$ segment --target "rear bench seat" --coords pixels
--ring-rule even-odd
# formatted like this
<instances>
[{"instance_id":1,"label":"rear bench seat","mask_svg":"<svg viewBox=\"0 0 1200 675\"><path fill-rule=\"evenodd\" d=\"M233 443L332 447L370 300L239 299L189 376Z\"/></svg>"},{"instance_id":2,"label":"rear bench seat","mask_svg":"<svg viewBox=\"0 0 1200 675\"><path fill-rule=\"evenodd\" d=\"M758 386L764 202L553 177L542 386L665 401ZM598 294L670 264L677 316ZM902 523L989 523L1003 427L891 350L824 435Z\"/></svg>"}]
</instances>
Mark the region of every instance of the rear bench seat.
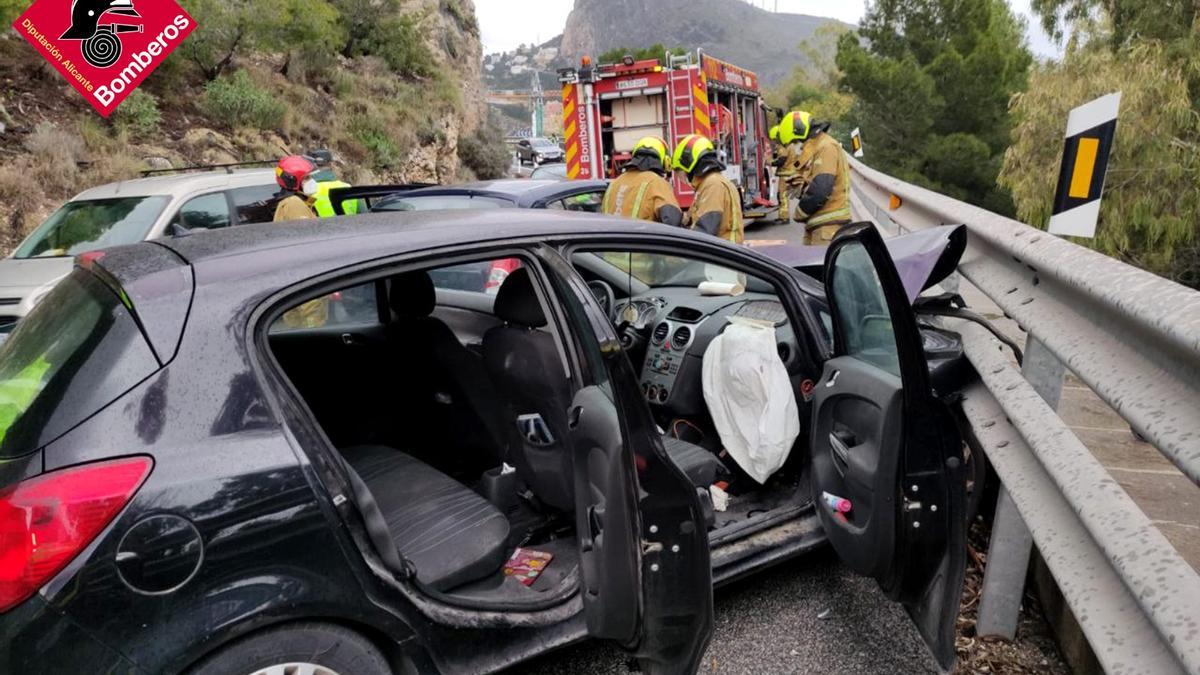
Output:
<instances>
[{"instance_id":1,"label":"rear bench seat","mask_svg":"<svg viewBox=\"0 0 1200 675\"><path fill-rule=\"evenodd\" d=\"M508 557L507 542L510 526L503 514L481 496L451 478L401 451L383 446L363 445L340 450L344 459L368 490L378 508L362 508L373 542L379 548L381 535L389 537L396 550L415 566L418 582L439 591L445 591L468 582L486 577L500 569ZM364 500L356 494L361 507ZM396 558L385 554L383 560Z\"/></svg>"}]
</instances>

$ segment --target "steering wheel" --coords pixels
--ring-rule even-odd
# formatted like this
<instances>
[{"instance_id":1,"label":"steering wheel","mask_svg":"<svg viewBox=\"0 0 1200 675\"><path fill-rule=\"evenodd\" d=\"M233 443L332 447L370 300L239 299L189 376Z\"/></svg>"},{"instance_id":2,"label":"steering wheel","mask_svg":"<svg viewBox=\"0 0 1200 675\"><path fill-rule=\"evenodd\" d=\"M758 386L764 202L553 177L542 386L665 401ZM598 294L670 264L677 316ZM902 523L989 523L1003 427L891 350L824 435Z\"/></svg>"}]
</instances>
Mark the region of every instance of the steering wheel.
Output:
<instances>
[{"instance_id":1,"label":"steering wheel","mask_svg":"<svg viewBox=\"0 0 1200 675\"><path fill-rule=\"evenodd\" d=\"M611 320L615 320L614 312L615 306L615 293L612 287L606 282L599 280L587 281L587 285L600 304L605 313Z\"/></svg>"}]
</instances>

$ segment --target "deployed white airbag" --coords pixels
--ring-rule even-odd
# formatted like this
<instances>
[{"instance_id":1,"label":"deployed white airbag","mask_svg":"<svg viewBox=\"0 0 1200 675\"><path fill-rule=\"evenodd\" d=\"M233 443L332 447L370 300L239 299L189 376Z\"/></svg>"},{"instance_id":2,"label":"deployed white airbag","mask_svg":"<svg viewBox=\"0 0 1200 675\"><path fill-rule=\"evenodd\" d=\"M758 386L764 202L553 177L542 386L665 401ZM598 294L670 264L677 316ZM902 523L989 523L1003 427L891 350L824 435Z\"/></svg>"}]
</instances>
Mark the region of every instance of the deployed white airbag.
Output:
<instances>
[{"instance_id":1,"label":"deployed white airbag","mask_svg":"<svg viewBox=\"0 0 1200 675\"><path fill-rule=\"evenodd\" d=\"M798 407L785 366L778 355L774 325L770 323L738 317L729 317L730 325L708 347L703 360L703 393L711 416L725 448L742 469L761 484L784 464L800 431Z\"/></svg>"}]
</instances>

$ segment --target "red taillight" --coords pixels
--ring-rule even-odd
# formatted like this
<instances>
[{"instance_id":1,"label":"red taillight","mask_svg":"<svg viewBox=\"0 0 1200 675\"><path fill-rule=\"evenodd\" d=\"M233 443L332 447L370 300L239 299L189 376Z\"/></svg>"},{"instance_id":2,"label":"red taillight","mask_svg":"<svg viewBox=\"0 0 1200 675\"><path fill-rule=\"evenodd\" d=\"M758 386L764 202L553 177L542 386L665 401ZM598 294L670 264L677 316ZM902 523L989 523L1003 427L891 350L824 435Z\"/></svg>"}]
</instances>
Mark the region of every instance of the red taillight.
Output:
<instances>
[{"instance_id":1,"label":"red taillight","mask_svg":"<svg viewBox=\"0 0 1200 675\"><path fill-rule=\"evenodd\" d=\"M84 465L48 473L0 490L0 612L5 612L30 597L88 545L130 500L151 470L153 462L149 457L134 457Z\"/></svg>"}]
</instances>

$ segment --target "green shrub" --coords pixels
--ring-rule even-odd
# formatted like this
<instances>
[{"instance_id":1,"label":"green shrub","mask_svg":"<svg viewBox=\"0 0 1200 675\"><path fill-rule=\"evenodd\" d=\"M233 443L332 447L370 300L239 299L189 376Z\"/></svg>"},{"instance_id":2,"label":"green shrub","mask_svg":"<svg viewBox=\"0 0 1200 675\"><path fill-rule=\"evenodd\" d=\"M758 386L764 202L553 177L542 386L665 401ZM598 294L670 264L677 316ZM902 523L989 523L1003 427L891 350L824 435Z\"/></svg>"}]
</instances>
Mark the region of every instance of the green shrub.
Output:
<instances>
[{"instance_id":1,"label":"green shrub","mask_svg":"<svg viewBox=\"0 0 1200 675\"><path fill-rule=\"evenodd\" d=\"M281 125L286 111L286 106L275 98L271 93L255 85L245 70L239 70L232 74L219 77L206 85L201 104L202 110L219 123L231 128L246 127L261 129L276 129Z\"/></svg>"},{"instance_id":2,"label":"green shrub","mask_svg":"<svg viewBox=\"0 0 1200 675\"><path fill-rule=\"evenodd\" d=\"M119 130L128 132L140 137L147 137L156 131L161 120L157 99L151 94L142 89L135 89L120 105L114 113L112 118L114 126Z\"/></svg>"},{"instance_id":3,"label":"green shrub","mask_svg":"<svg viewBox=\"0 0 1200 675\"><path fill-rule=\"evenodd\" d=\"M383 18L374 28L366 41L364 53L374 54L382 58L395 73L407 77L433 77L437 72L437 64L423 40L414 17L402 14Z\"/></svg>"},{"instance_id":4,"label":"green shrub","mask_svg":"<svg viewBox=\"0 0 1200 675\"><path fill-rule=\"evenodd\" d=\"M368 151L376 168L386 169L398 165L400 157L400 151L388 132L388 126L381 118L365 113L359 113L351 116L346 129L354 139Z\"/></svg>"},{"instance_id":5,"label":"green shrub","mask_svg":"<svg viewBox=\"0 0 1200 675\"><path fill-rule=\"evenodd\" d=\"M501 133L495 129L489 129L471 136L460 137L458 144L458 155L463 164L482 180L501 178L506 176L511 166L512 159L507 147L501 139Z\"/></svg>"}]
</instances>

